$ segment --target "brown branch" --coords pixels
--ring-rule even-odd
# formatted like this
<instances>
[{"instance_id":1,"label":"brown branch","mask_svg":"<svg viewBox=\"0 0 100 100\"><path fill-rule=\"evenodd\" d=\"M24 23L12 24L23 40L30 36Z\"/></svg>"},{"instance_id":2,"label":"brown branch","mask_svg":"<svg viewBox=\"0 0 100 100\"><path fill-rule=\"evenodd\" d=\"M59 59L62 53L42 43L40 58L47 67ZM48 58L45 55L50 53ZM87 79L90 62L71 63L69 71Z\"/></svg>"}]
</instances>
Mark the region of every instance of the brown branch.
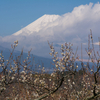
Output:
<instances>
[{"instance_id":1,"label":"brown branch","mask_svg":"<svg viewBox=\"0 0 100 100\"><path fill-rule=\"evenodd\" d=\"M68 75L63 76L61 79L58 80L61 80L59 85L55 90L51 91L48 93L36 99L33 100L40 100L47 97L52 94L56 92L62 85L64 80L64 78L68 77L68 76L76 73L71 73Z\"/></svg>"},{"instance_id":2,"label":"brown branch","mask_svg":"<svg viewBox=\"0 0 100 100\"><path fill-rule=\"evenodd\" d=\"M98 97L100 97L100 92L98 92L94 97L94 95L83 100L93 100L97 98Z\"/></svg>"}]
</instances>

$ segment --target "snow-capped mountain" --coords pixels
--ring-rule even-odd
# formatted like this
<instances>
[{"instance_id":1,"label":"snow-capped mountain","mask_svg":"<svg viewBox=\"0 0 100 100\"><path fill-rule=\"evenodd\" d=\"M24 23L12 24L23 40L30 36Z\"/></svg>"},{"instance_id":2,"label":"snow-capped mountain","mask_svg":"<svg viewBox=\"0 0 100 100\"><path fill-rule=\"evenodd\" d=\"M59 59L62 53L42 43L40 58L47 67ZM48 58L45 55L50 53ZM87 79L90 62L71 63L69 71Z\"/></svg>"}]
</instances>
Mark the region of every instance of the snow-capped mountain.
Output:
<instances>
[{"instance_id":1,"label":"snow-capped mountain","mask_svg":"<svg viewBox=\"0 0 100 100\"><path fill-rule=\"evenodd\" d=\"M27 26L21 29L22 29L12 35L29 35L35 32L39 32L40 30L46 29L50 27L53 27L57 25L57 23L54 24L51 24L54 23L60 17L59 15L47 15L46 14L41 17ZM24 33L24 32L26 32ZM25 33L27 33L25 34Z\"/></svg>"},{"instance_id":2,"label":"snow-capped mountain","mask_svg":"<svg viewBox=\"0 0 100 100\"><path fill-rule=\"evenodd\" d=\"M79 7L75 7L72 12L67 13L60 16L58 15L44 15L35 21L23 28L17 32L9 36L4 37L0 37L0 44L1 46L10 47L10 46L14 41L18 40L19 43L17 48L15 49L20 50L24 47L24 51L26 52L30 50L32 47L32 53L39 56L43 56L44 57L49 56L50 48L49 50L48 42L46 41L52 42L54 42L53 43L57 50L58 52L58 48L60 51L61 44L64 44L65 42L69 43L69 42L73 44L74 46L74 51L78 45L80 47L82 42L85 46L89 47L87 46L88 38L88 34L90 33L90 29L92 30L95 35L92 37L94 37L94 41L97 45L98 41L98 38L100 34L100 4L98 3L94 5L93 4L93 3L88 4L90 5L80 5ZM84 57L86 54L87 53L84 53ZM78 49L78 50L82 51L79 49ZM79 51L78 52L79 54Z\"/></svg>"}]
</instances>

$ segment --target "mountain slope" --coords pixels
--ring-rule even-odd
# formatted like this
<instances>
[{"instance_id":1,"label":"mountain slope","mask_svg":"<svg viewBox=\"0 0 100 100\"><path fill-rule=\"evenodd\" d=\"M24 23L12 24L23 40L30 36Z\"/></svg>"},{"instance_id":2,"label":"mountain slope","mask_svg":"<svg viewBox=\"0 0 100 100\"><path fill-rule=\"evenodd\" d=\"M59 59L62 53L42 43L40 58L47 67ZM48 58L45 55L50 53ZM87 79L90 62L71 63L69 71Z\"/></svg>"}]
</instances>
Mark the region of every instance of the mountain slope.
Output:
<instances>
[{"instance_id":1,"label":"mountain slope","mask_svg":"<svg viewBox=\"0 0 100 100\"><path fill-rule=\"evenodd\" d=\"M27 26L15 33L12 35L21 35L19 34L24 35L26 34L24 34L24 32L27 33L26 35L30 35L31 34L35 32L38 32L42 29L46 27L49 28L47 27L52 27L56 25L51 23L55 21L61 16L57 15L45 15L47 14L44 15L38 19Z\"/></svg>"}]
</instances>

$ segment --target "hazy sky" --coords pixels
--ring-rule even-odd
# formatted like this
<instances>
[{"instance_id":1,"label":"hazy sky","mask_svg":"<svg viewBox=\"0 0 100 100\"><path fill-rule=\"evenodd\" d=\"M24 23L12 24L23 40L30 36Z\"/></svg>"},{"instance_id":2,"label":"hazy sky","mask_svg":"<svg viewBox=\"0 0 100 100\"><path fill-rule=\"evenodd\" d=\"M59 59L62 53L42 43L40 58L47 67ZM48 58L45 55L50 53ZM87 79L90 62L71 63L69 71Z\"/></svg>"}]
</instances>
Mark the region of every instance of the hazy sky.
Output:
<instances>
[{"instance_id":1,"label":"hazy sky","mask_svg":"<svg viewBox=\"0 0 100 100\"><path fill-rule=\"evenodd\" d=\"M90 3L91 1L94 4L100 1L100 0L0 0L0 36L4 37L5 36L10 35L16 32L22 28L26 26L34 21L45 14L55 14L62 15L69 12L72 12L75 6L76 7L81 5L85 5Z\"/></svg>"}]
</instances>

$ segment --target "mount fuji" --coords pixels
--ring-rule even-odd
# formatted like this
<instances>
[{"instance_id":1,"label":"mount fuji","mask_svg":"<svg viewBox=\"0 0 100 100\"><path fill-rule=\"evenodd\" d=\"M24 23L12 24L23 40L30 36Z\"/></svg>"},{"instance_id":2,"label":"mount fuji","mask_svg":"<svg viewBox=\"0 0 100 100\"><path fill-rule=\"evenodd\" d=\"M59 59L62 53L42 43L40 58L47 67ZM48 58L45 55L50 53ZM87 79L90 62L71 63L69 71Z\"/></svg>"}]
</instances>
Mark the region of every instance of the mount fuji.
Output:
<instances>
[{"instance_id":1,"label":"mount fuji","mask_svg":"<svg viewBox=\"0 0 100 100\"><path fill-rule=\"evenodd\" d=\"M73 49L76 50L77 46L81 47L81 43L83 43L83 47L87 48L88 36L89 32L90 34L90 29L96 34L94 35L93 35L95 44L98 44L98 37L100 34L100 27L99 29L100 23L100 4L98 3L93 5L93 3L88 4L90 5L81 5L77 7L74 8L72 12L69 12L65 14L61 15L48 15L46 14L41 17L35 21L18 31L11 35L3 37L0 37L0 46L2 46L8 48L9 48L12 43L17 40L18 40L19 43L17 48L15 49L20 50L23 48L24 48L24 52L26 52L30 50L32 47L32 51L31 52L36 55L44 57L49 57L49 54L50 50L47 41L52 42L57 51L59 50L60 52L60 45L65 43L65 42L69 43L67 42L73 43ZM79 54L81 52L80 47L78 50ZM84 57L85 55L87 53L84 53Z\"/></svg>"},{"instance_id":2,"label":"mount fuji","mask_svg":"<svg viewBox=\"0 0 100 100\"><path fill-rule=\"evenodd\" d=\"M59 15L46 15L46 14L41 17L35 21L31 23L32 23L25 27L26 27L13 34L13 35L30 35L33 34L34 32L38 32L42 30L46 30L47 28L49 28L49 27L53 27L58 25L58 23L53 24L60 16ZM24 32L26 32L24 33ZM25 34L26 33L26 34ZM41 35L41 34L40 35Z\"/></svg>"}]
</instances>

